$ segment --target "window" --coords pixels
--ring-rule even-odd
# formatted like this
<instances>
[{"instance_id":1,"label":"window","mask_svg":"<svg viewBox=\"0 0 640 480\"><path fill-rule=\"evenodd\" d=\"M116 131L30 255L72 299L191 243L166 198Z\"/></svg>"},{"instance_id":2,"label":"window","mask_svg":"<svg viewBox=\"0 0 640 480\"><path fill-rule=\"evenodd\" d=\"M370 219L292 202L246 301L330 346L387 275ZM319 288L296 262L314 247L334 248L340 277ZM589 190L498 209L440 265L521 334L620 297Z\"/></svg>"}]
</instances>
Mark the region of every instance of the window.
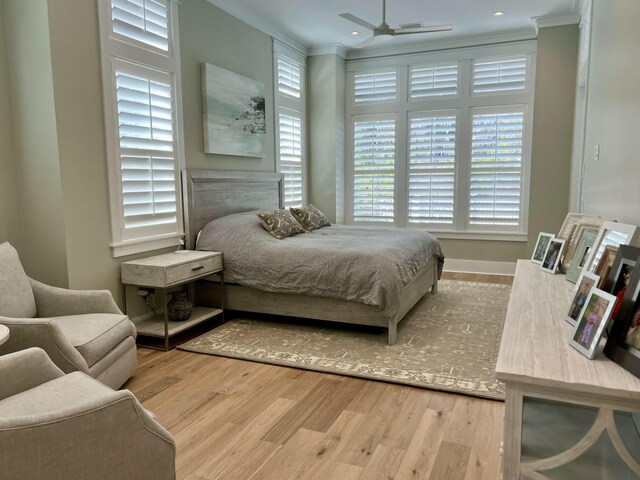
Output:
<instances>
[{"instance_id":1,"label":"window","mask_svg":"<svg viewBox=\"0 0 640 480\"><path fill-rule=\"evenodd\" d=\"M409 158L408 219L409 223L433 224L452 224L454 212L455 171L456 153L456 114L445 115L437 113L419 113L413 115L409 123Z\"/></svg>"},{"instance_id":2,"label":"window","mask_svg":"<svg viewBox=\"0 0 640 480\"><path fill-rule=\"evenodd\" d=\"M353 219L357 222L394 222L395 159L395 146L396 124L394 119L372 119L356 120L354 124L354 155L353 166L354 172Z\"/></svg>"},{"instance_id":3,"label":"window","mask_svg":"<svg viewBox=\"0 0 640 480\"><path fill-rule=\"evenodd\" d=\"M277 171L284 175L284 207L299 207L306 203L306 166L305 103L305 57L282 44L274 41L275 98L276 106L276 141Z\"/></svg>"},{"instance_id":4,"label":"window","mask_svg":"<svg viewBox=\"0 0 640 480\"><path fill-rule=\"evenodd\" d=\"M112 245L115 257L175 245L183 232L179 185L179 173L182 162L182 141L179 112L180 101L179 78L179 60L172 44L173 37L177 32L177 10L174 3L167 0L100 0L101 46L110 197L111 203Z\"/></svg>"},{"instance_id":5,"label":"window","mask_svg":"<svg viewBox=\"0 0 640 480\"><path fill-rule=\"evenodd\" d=\"M527 227L528 183L530 152L535 47L533 43L469 49L348 62L347 105L348 144L347 161L347 222L389 225L423 228L444 234L493 238L522 239Z\"/></svg>"}]
</instances>

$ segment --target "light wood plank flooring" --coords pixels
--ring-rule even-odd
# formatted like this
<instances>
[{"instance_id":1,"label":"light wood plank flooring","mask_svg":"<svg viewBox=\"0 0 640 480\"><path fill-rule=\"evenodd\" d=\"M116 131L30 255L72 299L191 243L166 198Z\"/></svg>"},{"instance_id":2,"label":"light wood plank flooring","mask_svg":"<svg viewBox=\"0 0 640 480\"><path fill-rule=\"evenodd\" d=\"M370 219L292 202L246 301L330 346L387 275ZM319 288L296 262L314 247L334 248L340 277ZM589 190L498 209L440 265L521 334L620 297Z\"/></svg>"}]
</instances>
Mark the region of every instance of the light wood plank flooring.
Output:
<instances>
[{"instance_id":1,"label":"light wood plank flooring","mask_svg":"<svg viewBox=\"0 0 640 480\"><path fill-rule=\"evenodd\" d=\"M138 353L139 367L135 377L125 384L174 436L177 443L177 473L179 479L192 480L286 480L290 479L383 480L431 479L436 480L495 480L500 478L501 458L499 453L504 405L498 402L398 385L174 350L168 353L139 348ZM471 276L457 277L462 280L508 282L509 279L491 278L480 280Z\"/></svg>"}]
</instances>

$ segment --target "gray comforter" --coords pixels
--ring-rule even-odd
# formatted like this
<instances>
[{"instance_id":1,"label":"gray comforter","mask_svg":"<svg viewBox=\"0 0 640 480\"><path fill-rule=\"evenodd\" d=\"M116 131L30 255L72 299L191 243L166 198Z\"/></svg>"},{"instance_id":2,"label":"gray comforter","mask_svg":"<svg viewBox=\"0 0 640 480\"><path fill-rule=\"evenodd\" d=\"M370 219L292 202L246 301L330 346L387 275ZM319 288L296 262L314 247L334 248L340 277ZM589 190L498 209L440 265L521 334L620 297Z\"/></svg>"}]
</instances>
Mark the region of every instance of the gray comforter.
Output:
<instances>
[{"instance_id":1,"label":"gray comforter","mask_svg":"<svg viewBox=\"0 0 640 480\"><path fill-rule=\"evenodd\" d=\"M196 249L223 252L225 280L265 291L328 297L356 301L379 307L387 317L393 317L398 311L402 288L435 256L438 260L439 275L441 273L444 257L439 243L432 235L422 230L335 225L281 240L276 239L263 229L255 212L245 212L216 219L205 226L199 236Z\"/></svg>"}]
</instances>

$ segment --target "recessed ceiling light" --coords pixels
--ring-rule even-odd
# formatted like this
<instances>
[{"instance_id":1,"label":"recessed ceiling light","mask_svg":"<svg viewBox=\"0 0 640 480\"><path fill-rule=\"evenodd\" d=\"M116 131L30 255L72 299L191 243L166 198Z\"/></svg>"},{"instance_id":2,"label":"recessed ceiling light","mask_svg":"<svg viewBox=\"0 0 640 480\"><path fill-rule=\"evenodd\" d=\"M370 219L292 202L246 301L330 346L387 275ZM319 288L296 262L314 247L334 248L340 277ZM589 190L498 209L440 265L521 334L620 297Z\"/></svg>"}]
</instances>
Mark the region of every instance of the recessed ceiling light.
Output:
<instances>
[{"instance_id":1,"label":"recessed ceiling light","mask_svg":"<svg viewBox=\"0 0 640 480\"><path fill-rule=\"evenodd\" d=\"M356 36L359 35L359 31L352 31L351 34L352 36Z\"/></svg>"},{"instance_id":2,"label":"recessed ceiling light","mask_svg":"<svg viewBox=\"0 0 640 480\"><path fill-rule=\"evenodd\" d=\"M492 15L497 16L501 16L505 15L505 12L503 11L497 11Z\"/></svg>"}]
</instances>

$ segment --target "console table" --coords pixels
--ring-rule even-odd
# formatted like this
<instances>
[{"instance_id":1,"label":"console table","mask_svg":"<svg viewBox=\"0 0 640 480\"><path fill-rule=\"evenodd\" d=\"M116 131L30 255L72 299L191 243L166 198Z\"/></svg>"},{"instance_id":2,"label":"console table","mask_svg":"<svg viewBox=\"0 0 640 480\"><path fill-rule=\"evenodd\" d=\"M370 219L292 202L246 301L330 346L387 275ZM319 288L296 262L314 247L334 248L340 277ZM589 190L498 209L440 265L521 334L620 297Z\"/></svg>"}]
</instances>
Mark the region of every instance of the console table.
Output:
<instances>
[{"instance_id":1,"label":"console table","mask_svg":"<svg viewBox=\"0 0 640 480\"><path fill-rule=\"evenodd\" d=\"M640 380L604 356L601 343L593 360L589 360L567 344L574 327L565 321L574 285L566 281L564 275L553 275L540 271L539 266L527 260L520 260L517 265L496 368L496 376L506 384L504 451L504 480L591 479L615 479L640 478L640 416L636 412L640 412Z\"/></svg>"}]
</instances>

